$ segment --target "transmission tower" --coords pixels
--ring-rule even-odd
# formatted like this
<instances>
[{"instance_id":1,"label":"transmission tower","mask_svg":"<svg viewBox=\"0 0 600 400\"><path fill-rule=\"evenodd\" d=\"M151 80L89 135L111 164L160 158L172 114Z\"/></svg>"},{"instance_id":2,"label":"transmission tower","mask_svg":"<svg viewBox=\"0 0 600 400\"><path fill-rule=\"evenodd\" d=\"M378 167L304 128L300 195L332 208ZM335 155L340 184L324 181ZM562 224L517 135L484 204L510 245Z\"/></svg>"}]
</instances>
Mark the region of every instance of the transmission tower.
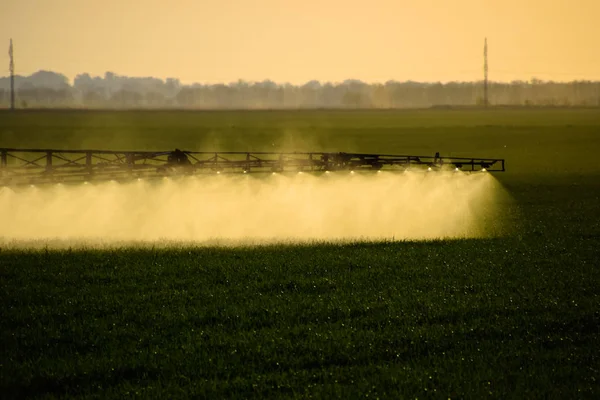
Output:
<instances>
[{"instance_id":1,"label":"transmission tower","mask_svg":"<svg viewBox=\"0 0 600 400\"><path fill-rule=\"evenodd\" d=\"M13 46L12 37L10 40L9 51L10 63L9 61L10 79L10 92L11 100L10 98L11 104L10 106L12 111L15 109L15 103L14 82L14 65Z\"/></svg>"},{"instance_id":2,"label":"transmission tower","mask_svg":"<svg viewBox=\"0 0 600 400\"><path fill-rule=\"evenodd\" d=\"M489 103L488 102L488 53L487 38L485 38L484 45L484 106L487 107Z\"/></svg>"}]
</instances>

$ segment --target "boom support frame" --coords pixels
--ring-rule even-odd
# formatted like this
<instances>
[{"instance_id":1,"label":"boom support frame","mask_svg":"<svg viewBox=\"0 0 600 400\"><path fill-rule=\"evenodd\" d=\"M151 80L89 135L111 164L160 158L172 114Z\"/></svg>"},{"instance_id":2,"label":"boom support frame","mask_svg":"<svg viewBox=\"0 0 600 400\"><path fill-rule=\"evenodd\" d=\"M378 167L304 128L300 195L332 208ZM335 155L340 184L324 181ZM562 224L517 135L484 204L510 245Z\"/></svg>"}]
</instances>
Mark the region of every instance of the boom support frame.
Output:
<instances>
[{"instance_id":1,"label":"boom support frame","mask_svg":"<svg viewBox=\"0 0 600 400\"><path fill-rule=\"evenodd\" d=\"M174 150L170 151L127 151L0 148L0 184L6 185L63 182L81 182L93 180L125 180L138 178L223 173L321 172L346 170L351 171L365 171L420 169L429 171L436 170L459 170L473 172L482 170L492 172L505 172L505 159L457 157L424 156L329 152L212 152Z\"/></svg>"}]
</instances>

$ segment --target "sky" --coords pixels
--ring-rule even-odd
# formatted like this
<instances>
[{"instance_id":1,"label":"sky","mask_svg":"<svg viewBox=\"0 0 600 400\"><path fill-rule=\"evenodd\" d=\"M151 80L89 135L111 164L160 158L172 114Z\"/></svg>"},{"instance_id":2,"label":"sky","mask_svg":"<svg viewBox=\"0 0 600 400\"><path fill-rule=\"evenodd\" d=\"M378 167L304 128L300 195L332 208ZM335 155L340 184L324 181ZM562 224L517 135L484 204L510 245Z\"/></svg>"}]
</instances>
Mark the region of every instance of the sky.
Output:
<instances>
[{"instance_id":1,"label":"sky","mask_svg":"<svg viewBox=\"0 0 600 400\"><path fill-rule=\"evenodd\" d=\"M483 43L486 36L489 44L489 79L495 81L528 80L534 77L545 80L568 81L579 79L600 80L600 0L594 0L206 0L0 0L0 44L5 43L6 51L0 51L0 76L8 75L8 40L13 37L16 72L23 76L39 70L50 70L64 74L71 80L80 72L103 76L106 70L120 75L180 78L182 83L227 83L239 80L258 81L269 79L279 83L301 84L313 79L325 82L340 82L346 79L358 79L371 83L390 80L439 81L443 82L480 80L483 76Z\"/></svg>"}]
</instances>

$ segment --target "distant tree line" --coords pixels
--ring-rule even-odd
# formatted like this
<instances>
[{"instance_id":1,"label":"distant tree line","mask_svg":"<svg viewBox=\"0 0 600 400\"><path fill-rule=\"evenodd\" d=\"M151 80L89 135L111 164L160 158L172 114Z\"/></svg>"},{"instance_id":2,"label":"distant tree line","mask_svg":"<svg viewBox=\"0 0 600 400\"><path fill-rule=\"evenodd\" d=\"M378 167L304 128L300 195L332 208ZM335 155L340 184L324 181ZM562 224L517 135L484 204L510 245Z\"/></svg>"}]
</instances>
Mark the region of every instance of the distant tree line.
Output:
<instances>
[{"instance_id":1,"label":"distant tree line","mask_svg":"<svg viewBox=\"0 0 600 400\"><path fill-rule=\"evenodd\" d=\"M150 77L144 78L121 76L108 72L102 77L93 77L88 74L77 75L72 85L66 76L50 71L39 71L27 77L16 76L16 93L17 105L21 108L68 108L157 108L222 109L333 108L424 108L436 106L470 106L483 104L483 82L462 82L436 83L388 81L382 84L370 84L355 80L347 80L340 83L324 83L314 80L301 85L278 84L269 80L258 82L239 81L228 84L202 84L182 85L178 79L171 78L164 80ZM489 86L489 101L491 105L514 106L587 106L600 107L600 81L551 82L532 79L528 81L515 81L508 83L491 82ZM9 77L0 77L0 107L8 107L10 102Z\"/></svg>"}]
</instances>

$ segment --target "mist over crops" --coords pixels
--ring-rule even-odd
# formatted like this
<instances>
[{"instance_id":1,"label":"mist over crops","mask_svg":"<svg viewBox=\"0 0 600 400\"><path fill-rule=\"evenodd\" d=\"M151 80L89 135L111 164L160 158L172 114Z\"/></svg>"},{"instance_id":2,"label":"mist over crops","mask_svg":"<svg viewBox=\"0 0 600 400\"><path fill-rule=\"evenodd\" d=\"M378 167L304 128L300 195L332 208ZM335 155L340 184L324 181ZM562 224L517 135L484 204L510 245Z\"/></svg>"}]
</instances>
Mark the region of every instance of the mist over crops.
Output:
<instances>
[{"instance_id":1,"label":"mist over crops","mask_svg":"<svg viewBox=\"0 0 600 400\"><path fill-rule=\"evenodd\" d=\"M260 174L226 174L139 181L0 187L0 330L3 353L0 389L5 398L52 397L84 398L141 396L159 398L355 398L531 398L598 398L600 386L597 374L600 315L600 217L599 112L591 109L489 110L210 112L33 111L6 113L0 117L0 141L4 146L69 149L243 151L341 151L350 152L504 158L508 169L502 173L356 172ZM418 240L440 236L451 240ZM244 245L248 241L266 245Z\"/></svg>"},{"instance_id":2,"label":"mist over crops","mask_svg":"<svg viewBox=\"0 0 600 400\"><path fill-rule=\"evenodd\" d=\"M4 240L66 240L108 244L123 241L187 241L198 242L215 241L272 242L279 241L384 239L389 240L477 237L487 234L484 223L494 211L494 200L502 195L502 189L495 179L488 173L436 172L431 173L415 172L352 173L346 171L315 175L307 173L277 174L259 177L248 175L221 175L134 181L129 183L110 182L0 189L0 219L3 225Z\"/></svg>"}]
</instances>

